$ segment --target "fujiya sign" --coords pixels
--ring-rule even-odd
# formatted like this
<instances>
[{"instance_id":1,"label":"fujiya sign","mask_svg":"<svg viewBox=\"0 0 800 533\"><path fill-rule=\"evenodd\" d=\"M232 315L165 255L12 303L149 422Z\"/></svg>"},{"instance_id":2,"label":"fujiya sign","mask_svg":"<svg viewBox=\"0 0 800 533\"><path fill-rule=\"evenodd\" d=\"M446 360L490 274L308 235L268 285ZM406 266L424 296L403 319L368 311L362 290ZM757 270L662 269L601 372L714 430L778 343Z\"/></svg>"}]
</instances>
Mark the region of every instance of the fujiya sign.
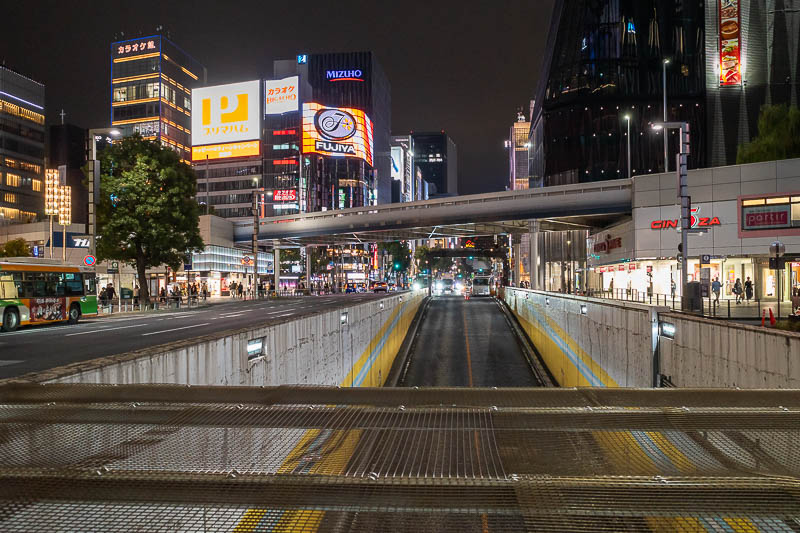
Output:
<instances>
[{"instance_id":1,"label":"fujiya sign","mask_svg":"<svg viewBox=\"0 0 800 533\"><path fill-rule=\"evenodd\" d=\"M721 225L720 219L717 217L701 217L697 216L701 208L697 207L691 210L691 228L702 227L707 227ZM651 222L651 229L655 230L674 229L679 229L680 225L680 219L675 219L673 220L655 220Z\"/></svg>"}]
</instances>

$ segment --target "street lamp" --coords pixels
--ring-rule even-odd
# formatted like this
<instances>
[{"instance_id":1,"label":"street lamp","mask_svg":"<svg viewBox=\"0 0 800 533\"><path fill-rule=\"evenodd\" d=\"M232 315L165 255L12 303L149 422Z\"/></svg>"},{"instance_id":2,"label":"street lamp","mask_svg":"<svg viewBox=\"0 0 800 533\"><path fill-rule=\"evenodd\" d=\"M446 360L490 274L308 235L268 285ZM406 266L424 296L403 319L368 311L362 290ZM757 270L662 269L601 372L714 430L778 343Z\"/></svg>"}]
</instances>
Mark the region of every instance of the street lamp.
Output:
<instances>
[{"instance_id":1,"label":"street lamp","mask_svg":"<svg viewBox=\"0 0 800 533\"><path fill-rule=\"evenodd\" d=\"M666 124L668 120L667 111L667 95L666 72L666 67L670 62L669 58L662 61L662 72L663 94L663 120ZM664 135L664 159L665 165L664 169L665 173L669 171L668 166L668 142L667 133L665 130Z\"/></svg>"},{"instance_id":2,"label":"street lamp","mask_svg":"<svg viewBox=\"0 0 800 533\"><path fill-rule=\"evenodd\" d=\"M682 309L686 311L688 307L687 294L687 268L688 246L688 234L692 232L691 223L691 199L688 194L688 155L690 151L690 128L688 122L668 122L650 124L654 130L663 130L665 137L670 129L680 129L680 135L679 152L677 158L678 197L681 207L681 243L680 247L681 259L681 291ZM698 230L695 232L702 232L706 230Z\"/></svg>"},{"instance_id":3,"label":"street lamp","mask_svg":"<svg viewBox=\"0 0 800 533\"><path fill-rule=\"evenodd\" d=\"M631 159L630 136L630 123L631 117L628 113L624 117L627 123L627 169L628 179L631 179Z\"/></svg>"},{"instance_id":4,"label":"street lamp","mask_svg":"<svg viewBox=\"0 0 800 533\"><path fill-rule=\"evenodd\" d=\"M97 159L97 141L102 139L102 135L110 135L114 137L118 137L122 134L120 130L116 128L94 128L87 131L87 141L89 152L89 165L90 177L88 185L88 189L89 249L89 255L96 255L96 203L95 192L99 193L100 183L100 165Z\"/></svg>"}]
</instances>

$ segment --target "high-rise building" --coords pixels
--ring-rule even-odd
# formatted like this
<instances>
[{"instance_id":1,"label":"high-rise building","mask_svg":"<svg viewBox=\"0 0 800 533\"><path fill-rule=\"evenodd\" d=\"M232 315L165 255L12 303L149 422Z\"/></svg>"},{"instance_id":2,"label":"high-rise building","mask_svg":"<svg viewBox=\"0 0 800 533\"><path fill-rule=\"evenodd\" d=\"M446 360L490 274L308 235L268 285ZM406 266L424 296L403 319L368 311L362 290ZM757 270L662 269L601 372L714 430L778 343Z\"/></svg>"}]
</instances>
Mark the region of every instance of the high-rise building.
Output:
<instances>
[{"instance_id":1,"label":"high-rise building","mask_svg":"<svg viewBox=\"0 0 800 533\"><path fill-rule=\"evenodd\" d=\"M0 224L11 223L31 222L44 214L45 117L45 86L5 66L0 66Z\"/></svg>"},{"instance_id":2,"label":"high-rise building","mask_svg":"<svg viewBox=\"0 0 800 533\"><path fill-rule=\"evenodd\" d=\"M70 186L71 196L71 219L73 224L88 224L88 191L83 170L86 163L86 130L72 124L59 124L49 126L48 161L48 168L56 168L66 165L66 185ZM97 143L98 148L105 143Z\"/></svg>"},{"instance_id":3,"label":"high-rise building","mask_svg":"<svg viewBox=\"0 0 800 533\"><path fill-rule=\"evenodd\" d=\"M439 132L430 132L412 133L414 149L414 164L421 172L422 179L436 190L430 192L430 196L442 195L453 196L458 194L457 150L455 142L443 131Z\"/></svg>"},{"instance_id":4,"label":"high-rise building","mask_svg":"<svg viewBox=\"0 0 800 533\"><path fill-rule=\"evenodd\" d=\"M510 128L509 139L507 147L509 151L509 182L508 186L509 190L516 190L529 188L529 138L530 122L527 121L523 113L519 112L517 115L517 119Z\"/></svg>"},{"instance_id":5,"label":"high-rise building","mask_svg":"<svg viewBox=\"0 0 800 533\"><path fill-rule=\"evenodd\" d=\"M672 0L596 0L556 0L549 36L531 119L531 179L534 184L551 185L625 177L627 173L627 115L631 121L631 173L635 175L664 171L664 132L653 132L651 123L664 121L664 79L666 82L668 122L689 122L691 135L689 168L735 164L737 148L757 135L759 110L763 104L794 104L800 102L797 59L800 55L800 0L695 0L679 2ZM672 171L677 147L677 131L668 131L668 154L666 158Z\"/></svg>"},{"instance_id":6,"label":"high-rise building","mask_svg":"<svg viewBox=\"0 0 800 533\"><path fill-rule=\"evenodd\" d=\"M413 140L410 134L401 136L393 136L391 143L392 185L393 189L392 194L392 203L414 201L420 199L421 184L415 182L416 174L413 156Z\"/></svg>"},{"instance_id":7,"label":"high-rise building","mask_svg":"<svg viewBox=\"0 0 800 533\"><path fill-rule=\"evenodd\" d=\"M157 34L112 43L110 48L111 62L111 125L118 128L125 137L137 133L147 139L155 140L175 150L186 163L191 162L191 90L206 84L206 71L203 66L164 35Z\"/></svg>"}]
</instances>

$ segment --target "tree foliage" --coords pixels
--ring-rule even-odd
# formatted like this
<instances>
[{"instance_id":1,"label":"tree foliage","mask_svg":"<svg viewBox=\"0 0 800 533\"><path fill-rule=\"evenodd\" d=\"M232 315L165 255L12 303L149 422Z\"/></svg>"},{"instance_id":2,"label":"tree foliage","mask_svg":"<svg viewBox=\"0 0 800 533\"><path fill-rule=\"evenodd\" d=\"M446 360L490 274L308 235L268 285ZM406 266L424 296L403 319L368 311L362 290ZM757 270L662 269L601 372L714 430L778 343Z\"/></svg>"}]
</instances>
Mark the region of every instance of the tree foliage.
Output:
<instances>
[{"instance_id":1,"label":"tree foliage","mask_svg":"<svg viewBox=\"0 0 800 533\"><path fill-rule=\"evenodd\" d=\"M165 265L177 269L188 253L202 250L204 245L199 233L199 208L195 200L196 184L194 172L189 166L182 162L174 151L136 136L123 139L101 154L101 189L99 194L97 260L117 260L132 264L137 269L141 299L147 303L149 297L145 274L147 268Z\"/></svg>"},{"instance_id":2,"label":"tree foliage","mask_svg":"<svg viewBox=\"0 0 800 533\"><path fill-rule=\"evenodd\" d=\"M418 266L421 271L429 268L433 271L437 271L441 272L450 270L453 265L453 259L446 257L436 256L433 249L427 246L420 246L416 248L415 257L418 261Z\"/></svg>"},{"instance_id":3,"label":"tree foliage","mask_svg":"<svg viewBox=\"0 0 800 533\"><path fill-rule=\"evenodd\" d=\"M5 244L0 244L0 257L31 257L31 249L23 238L17 238L6 242Z\"/></svg>"},{"instance_id":4,"label":"tree foliage","mask_svg":"<svg viewBox=\"0 0 800 533\"><path fill-rule=\"evenodd\" d=\"M800 110L797 106L777 105L766 105L761 108L758 125L758 136L749 143L738 146L737 164L751 163L800 157Z\"/></svg>"},{"instance_id":5,"label":"tree foliage","mask_svg":"<svg viewBox=\"0 0 800 533\"><path fill-rule=\"evenodd\" d=\"M401 271L407 271L411 263L411 253L407 243L405 242L394 241L392 242L379 243L378 247L379 251L386 251L386 253L392 256L392 264L389 268L390 270ZM399 269L394 269L394 265L395 263L399 265Z\"/></svg>"}]
</instances>

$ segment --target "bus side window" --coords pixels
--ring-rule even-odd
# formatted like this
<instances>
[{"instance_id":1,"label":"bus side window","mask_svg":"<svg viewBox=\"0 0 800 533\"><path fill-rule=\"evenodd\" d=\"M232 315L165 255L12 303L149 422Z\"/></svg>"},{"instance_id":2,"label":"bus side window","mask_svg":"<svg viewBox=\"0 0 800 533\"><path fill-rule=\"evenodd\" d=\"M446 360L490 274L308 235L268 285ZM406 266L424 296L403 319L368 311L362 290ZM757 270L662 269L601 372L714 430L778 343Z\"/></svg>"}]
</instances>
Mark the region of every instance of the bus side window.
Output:
<instances>
[{"instance_id":1,"label":"bus side window","mask_svg":"<svg viewBox=\"0 0 800 533\"><path fill-rule=\"evenodd\" d=\"M60 286L58 291L59 295L74 296L79 296L83 295L83 285L80 278L80 274L74 273L63 273L61 276Z\"/></svg>"},{"instance_id":2,"label":"bus side window","mask_svg":"<svg viewBox=\"0 0 800 533\"><path fill-rule=\"evenodd\" d=\"M17 285L15 283L14 276L10 273L0 273L0 299L15 299L20 297Z\"/></svg>"}]
</instances>

